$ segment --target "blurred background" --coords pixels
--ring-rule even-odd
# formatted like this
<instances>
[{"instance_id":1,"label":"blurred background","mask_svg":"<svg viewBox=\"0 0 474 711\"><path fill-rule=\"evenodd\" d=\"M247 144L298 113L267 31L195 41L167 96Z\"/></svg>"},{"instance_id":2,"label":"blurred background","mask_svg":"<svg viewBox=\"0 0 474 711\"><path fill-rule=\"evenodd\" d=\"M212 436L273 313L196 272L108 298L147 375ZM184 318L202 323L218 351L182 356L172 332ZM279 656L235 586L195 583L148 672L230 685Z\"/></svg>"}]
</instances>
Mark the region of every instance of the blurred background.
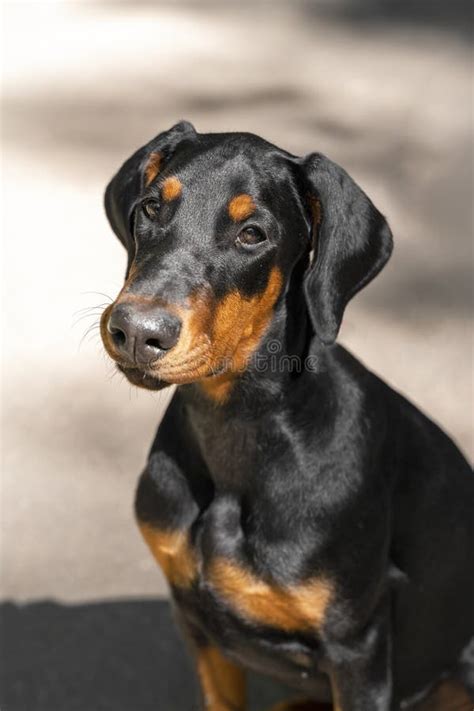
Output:
<instances>
[{"instance_id":1,"label":"blurred background","mask_svg":"<svg viewBox=\"0 0 474 711\"><path fill-rule=\"evenodd\" d=\"M471 358L472 300L471 268L472 120L470 4L464 1L408 0L297 0L293 2L105 2L19 2L3 2L2 162L3 236L2 468L1 591L3 603L2 711L192 710L192 676L171 621L164 581L138 535L131 512L135 484L169 395L135 390L117 376L102 351L96 326L102 305L120 289L126 256L107 225L102 206L103 188L124 159L139 146L183 117L202 131L253 131L297 154L318 150L345 166L391 222L397 248L386 270L348 308L340 340L371 368L409 397L448 431L468 456L473 455ZM282 692L257 680L252 699L257 711Z\"/></svg>"}]
</instances>

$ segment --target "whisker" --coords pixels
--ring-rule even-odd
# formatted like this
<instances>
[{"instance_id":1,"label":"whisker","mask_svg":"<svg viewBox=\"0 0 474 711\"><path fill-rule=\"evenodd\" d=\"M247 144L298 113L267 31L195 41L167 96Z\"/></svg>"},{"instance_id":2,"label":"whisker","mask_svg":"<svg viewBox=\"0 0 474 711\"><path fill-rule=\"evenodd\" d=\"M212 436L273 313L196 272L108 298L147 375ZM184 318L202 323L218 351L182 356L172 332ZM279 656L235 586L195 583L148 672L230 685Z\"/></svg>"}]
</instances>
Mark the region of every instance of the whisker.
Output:
<instances>
[{"instance_id":1,"label":"whisker","mask_svg":"<svg viewBox=\"0 0 474 711\"><path fill-rule=\"evenodd\" d=\"M113 380L113 378L117 376L117 375L121 376L121 379L124 379L124 376L119 369L114 366L114 364L109 361L107 363L108 372L107 377L109 381L109 382Z\"/></svg>"},{"instance_id":2,"label":"whisker","mask_svg":"<svg viewBox=\"0 0 474 711\"><path fill-rule=\"evenodd\" d=\"M73 320L71 328L75 328L81 321L87 318L96 318L101 316L104 310L108 305L107 303L100 304L80 309L73 314Z\"/></svg>"},{"instance_id":3,"label":"whisker","mask_svg":"<svg viewBox=\"0 0 474 711\"><path fill-rule=\"evenodd\" d=\"M94 343L98 345L102 344L101 343L100 334L98 330L94 331L92 331L89 335L87 339L87 343Z\"/></svg>"},{"instance_id":4,"label":"whisker","mask_svg":"<svg viewBox=\"0 0 474 711\"><path fill-rule=\"evenodd\" d=\"M84 292L81 292L81 295L99 295L107 299L109 304L113 302L113 298L109 295L103 292L95 291L88 291Z\"/></svg>"},{"instance_id":5,"label":"whisker","mask_svg":"<svg viewBox=\"0 0 474 711\"><path fill-rule=\"evenodd\" d=\"M101 316L102 314L102 310L92 313L84 314L78 318L71 324L71 328L75 328L82 321L88 318L92 318L96 319L96 318Z\"/></svg>"},{"instance_id":6,"label":"whisker","mask_svg":"<svg viewBox=\"0 0 474 711\"><path fill-rule=\"evenodd\" d=\"M108 305L108 302L103 303L89 306L79 309L73 313L73 316L75 316L85 312L87 312L104 308Z\"/></svg>"},{"instance_id":7,"label":"whisker","mask_svg":"<svg viewBox=\"0 0 474 711\"><path fill-rule=\"evenodd\" d=\"M79 352L84 342L84 341L89 334L93 333L94 329L96 329L100 328L100 321L96 321L87 328L79 342L78 348L78 352Z\"/></svg>"}]
</instances>

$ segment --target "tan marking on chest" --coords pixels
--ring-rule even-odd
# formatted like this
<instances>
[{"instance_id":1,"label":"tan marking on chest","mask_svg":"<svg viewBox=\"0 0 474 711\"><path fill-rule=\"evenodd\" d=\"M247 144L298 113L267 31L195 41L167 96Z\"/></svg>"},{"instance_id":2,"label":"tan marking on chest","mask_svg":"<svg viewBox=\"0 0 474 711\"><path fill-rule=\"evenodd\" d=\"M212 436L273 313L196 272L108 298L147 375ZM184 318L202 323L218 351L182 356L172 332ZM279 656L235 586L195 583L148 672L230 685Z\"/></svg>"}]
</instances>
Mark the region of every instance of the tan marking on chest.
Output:
<instances>
[{"instance_id":1,"label":"tan marking on chest","mask_svg":"<svg viewBox=\"0 0 474 711\"><path fill-rule=\"evenodd\" d=\"M138 524L143 537L170 584L179 587L189 587L197 575L197 562L195 552L190 543L188 533L180 531L165 531L157 529L148 524L140 522Z\"/></svg>"},{"instance_id":2,"label":"tan marking on chest","mask_svg":"<svg viewBox=\"0 0 474 711\"><path fill-rule=\"evenodd\" d=\"M161 153L157 152L152 152L149 156L145 168L145 185L148 186L155 179L159 172L162 159Z\"/></svg>"},{"instance_id":3,"label":"tan marking on chest","mask_svg":"<svg viewBox=\"0 0 474 711\"><path fill-rule=\"evenodd\" d=\"M216 647L204 647L199 649L197 656L197 666L199 678L203 692L206 711L244 711L246 704L245 676L243 670L225 658Z\"/></svg>"},{"instance_id":4,"label":"tan marking on chest","mask_svg":"<svg viewBox=\"0 0 474 711\"><path fill-rule=\"evenodd\" d=\"M234 197L228 204L228 211L229 215L234 222L239 222L244 220L251 216L256 211L256 206L251 196L247 194L242 194Z\"/></svg>"},{"instance_id":5,"label":"tan marking on chest","mask_svg":"<svg viewBox=\"0 0 474 711\"><path fill-rule=\"evenodd\" d=\"M286 587L269 584L236 564L220 557L211 564L209 572L209 580L218 593L238 612L256 622L288 631L316 629L321 627L324 622L327 609L333 595L333 587L330 581L323 577L316 578L292 587Z\"/></svg>"},{"instance_id":6,"label":"tan marking on chest","mask_svg":"<svg viewBox=\"0 0 474 711\"><path fill-rule=\"evenodd\" d=\"M182 183L178 178L174 176L170 176L165 179L162 186L161 191L162 197L165 202L170 202L179 198L182 192Z\"/></svg>"}]
</instances>

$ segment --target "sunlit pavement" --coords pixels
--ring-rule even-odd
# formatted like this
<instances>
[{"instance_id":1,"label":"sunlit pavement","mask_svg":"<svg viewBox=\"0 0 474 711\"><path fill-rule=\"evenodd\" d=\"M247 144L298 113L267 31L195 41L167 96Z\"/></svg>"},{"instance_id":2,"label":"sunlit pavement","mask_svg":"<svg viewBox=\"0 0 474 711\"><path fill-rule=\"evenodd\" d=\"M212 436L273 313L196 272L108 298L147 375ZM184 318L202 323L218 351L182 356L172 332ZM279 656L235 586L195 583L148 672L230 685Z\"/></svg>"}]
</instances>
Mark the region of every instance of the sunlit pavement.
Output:
<instances>
[{"instance_id":1,"label":"sunlit pavement","mask_svg":"<svg viewBox=\"0 0 474 711\"><path fill-rule=\"evenodd\" d=\"M103 187L124 158L151 136L181 118L191 119L199 130L251 130L299 154L315 150L325 152L349 170L388 217L395 233L396 252L387 270L349 307L340 340L377 372L430 413L471 455L471 309L469 193L472 186L469 145L469 50L462 37L438 27L404 22L350 24L341 17L320 16L309 3L258 5L154 5L143 3L5 3L3 184L4 190L3 427L2 596L26 601L49 597L65 602L166 594L166 589L136 531L132 514L133 491L167 395L133 391L106 363L95 330L79 342L98 314L82 317L84 308L105 303L119 289L125 262L123 251L108 227L101 207Z\"/></svg>"}]
</instances>

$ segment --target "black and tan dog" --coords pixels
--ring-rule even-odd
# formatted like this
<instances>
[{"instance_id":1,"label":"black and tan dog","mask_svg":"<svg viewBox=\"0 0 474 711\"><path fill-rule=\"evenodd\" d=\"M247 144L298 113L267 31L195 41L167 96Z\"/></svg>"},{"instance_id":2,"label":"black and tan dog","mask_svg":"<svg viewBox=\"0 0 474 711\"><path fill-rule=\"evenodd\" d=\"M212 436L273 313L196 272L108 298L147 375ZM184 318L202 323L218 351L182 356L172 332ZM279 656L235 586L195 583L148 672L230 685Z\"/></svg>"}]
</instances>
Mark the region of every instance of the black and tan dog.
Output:
<instances>
[{"instance_id":1,"label":"black and tan dog","mask_svg":"<svg viewBox=\"0 0 474 711\"><path fill-rule=\"evenodd\" d=\"M136 510L142 534L169 581L178 616L195 656L205 710L242 711L245 707L245 668L254 669L281 679L313 701L284 704L285 709L322 708L317 702L331 700L338 711L383 711L410 707L442 679L450 677L431 709L472 708L465 690L473 685L473 603L472 548L473 480L470 468L453 443L438 427L335 343L346 302L380 271L391 254L393 238L384 218L346 172L319 153L300 159L251 134L199 134L185 121L159 135L125 162L106 190L106 211L113 229L129 252L125 286L101 319L102 338L109 354L132 383L155 391L174 383L179 385L155 439L137 491Z\"/></svg>"}]
</instances>

